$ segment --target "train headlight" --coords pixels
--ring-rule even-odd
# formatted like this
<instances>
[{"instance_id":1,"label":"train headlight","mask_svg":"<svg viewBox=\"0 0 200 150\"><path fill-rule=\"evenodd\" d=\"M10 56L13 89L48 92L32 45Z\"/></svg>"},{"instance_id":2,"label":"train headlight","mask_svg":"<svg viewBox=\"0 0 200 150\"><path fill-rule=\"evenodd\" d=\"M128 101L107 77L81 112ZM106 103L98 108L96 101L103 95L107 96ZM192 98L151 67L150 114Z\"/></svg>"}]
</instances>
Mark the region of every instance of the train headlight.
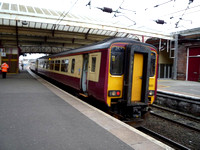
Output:
<instances>
[{"instance_id":1,"label":"train headlight","mask_svg":"<svg viewBox=\"0 0 200 150\"><path fill-rule=\"evenodd\" d=\"M118 90L111 90L113 91L108 91L108 96L113 97L117 97L121 95L121 92Z\"/></svg>"},{"instance_id":2,"label":"train headlight","mask_svg":"<svg viewBox=\"0 0 200 150\"><path fill-rule=\"evenodd\" d=\"M153 96L155 92L156 91L150 90L149 92L149 96Z\"/></svg>"}]
</instances>

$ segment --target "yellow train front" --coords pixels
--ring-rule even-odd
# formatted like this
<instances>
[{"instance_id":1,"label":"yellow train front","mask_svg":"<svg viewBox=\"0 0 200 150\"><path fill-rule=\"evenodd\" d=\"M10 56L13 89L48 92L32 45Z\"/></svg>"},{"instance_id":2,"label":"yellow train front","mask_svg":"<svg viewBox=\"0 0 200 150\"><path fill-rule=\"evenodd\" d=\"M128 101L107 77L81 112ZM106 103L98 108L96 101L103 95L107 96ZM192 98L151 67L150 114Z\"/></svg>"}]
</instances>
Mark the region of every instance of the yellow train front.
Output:
<instances>
[{"instance_id":1,"label":"yellow train front","mask_svg":"<svg viewBox=\"0 0 200 150\"><path fill-rule=\"evenodd\" d=\"M127 115L135 117L139 117L145 113L148 109L148 105L153 103L155 99L156 95L157 83L157 61L158 56L156 48L150 45L142 43L129 43L127 44L119 43L117 44L113 44L110 48L109 66L108 85L108 93L107 102L110 107L114 110L123 115Z\"/></svg>"},{"instance_id":2,"label":"yellow train front","mask_svg":"<svg viewBox=\"0 0 200 150\"><path fill-rule=\"evenodd\" d=\"M72 88L82 95L88 96L104 103L110 108L114 110L118 110L119 113L123 115L129 115L137 117L142 115L146 111L149 104L153 103L156 95L157 75L157 60L158 56L156 48L150 45L126 38L114 38L112 39L108 39L94 44L68 51L40 58L36 62L36 72L37 72L64 84Z\"/></svg>"}]
</instances>

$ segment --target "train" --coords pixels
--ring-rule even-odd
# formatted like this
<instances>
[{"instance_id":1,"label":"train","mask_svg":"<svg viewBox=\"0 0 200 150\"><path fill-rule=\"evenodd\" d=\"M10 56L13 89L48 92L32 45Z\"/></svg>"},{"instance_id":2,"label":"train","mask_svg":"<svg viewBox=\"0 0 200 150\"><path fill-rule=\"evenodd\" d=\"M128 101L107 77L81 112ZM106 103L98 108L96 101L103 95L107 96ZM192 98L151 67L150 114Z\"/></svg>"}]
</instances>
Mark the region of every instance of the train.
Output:
<instances>
[{"instance_id":1,"label":"train","mask_svg":"<svg viewBox=\"0 0 200 150\"><path fill-rule=\"evenodd\" d=\"M116 109L122 114L130 115L136 117L140 117L148 111L148 106L153 103L156 97L157 86L158 52L154 46L131 39L127 38L111 38L89 45L78 48L39 58L35 62L31 64L30 69L40 74L62 83L67 86L77 91L81 95L92 98L96 101L102 102L110 109Z\"/></svg>"}]
</instances>

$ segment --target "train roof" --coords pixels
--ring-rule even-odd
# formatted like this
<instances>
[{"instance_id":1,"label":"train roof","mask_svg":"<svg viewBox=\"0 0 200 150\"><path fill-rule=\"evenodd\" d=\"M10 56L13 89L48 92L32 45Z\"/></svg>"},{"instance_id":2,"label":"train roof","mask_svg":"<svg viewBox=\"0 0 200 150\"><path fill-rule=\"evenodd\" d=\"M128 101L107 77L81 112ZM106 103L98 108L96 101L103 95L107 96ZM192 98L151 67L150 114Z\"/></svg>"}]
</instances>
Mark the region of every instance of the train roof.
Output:
<instances>
[{"instance_id":1,"label":"train roof","mask_svg":"<svg viewBox=\"0 0 200 150\"><path fill-rule=\"evenodd\" d=\"M136 43L140 43L140 44L152 47L155 49L157 49L154 46L149 44L140 42L129 38L110 38L106 39L102 41L89 45L88 45L78 48L66 51L51 55L42 57L38 59L41 59L57 57L65 55L73 54L76 53L85 52L97 49L104 49L108 48L114 43L119 42Z\"/></svg>"}]
</instances>

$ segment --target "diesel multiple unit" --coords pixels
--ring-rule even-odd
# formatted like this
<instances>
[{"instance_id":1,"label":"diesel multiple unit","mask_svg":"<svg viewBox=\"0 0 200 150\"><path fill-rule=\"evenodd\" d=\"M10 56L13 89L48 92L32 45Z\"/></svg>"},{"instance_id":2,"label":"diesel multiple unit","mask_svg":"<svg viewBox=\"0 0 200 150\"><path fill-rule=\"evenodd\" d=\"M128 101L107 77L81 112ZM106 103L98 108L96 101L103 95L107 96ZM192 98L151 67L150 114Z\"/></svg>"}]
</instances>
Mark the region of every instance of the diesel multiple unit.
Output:
<instances>
[{"instance_id":1,"label":"diesel multiple unit","mask_svg":"<svg viewBox=\"0 0 200 150\"><path fill-rule=\"evenodd\" d=\"M96 100L101 101L106 104L109 108L118 107L121 112L125 111L134 115L140 115L147 110L149 104L152 104L156 96L157 82L157 68L158 54L156 49L154 46L126 38L112 38L87 46L67 51L37 59L35 64L31 65L31 69L39 73L64 84L74 89L83 95L94 98Z\"/></svg>"}]
</instances>

